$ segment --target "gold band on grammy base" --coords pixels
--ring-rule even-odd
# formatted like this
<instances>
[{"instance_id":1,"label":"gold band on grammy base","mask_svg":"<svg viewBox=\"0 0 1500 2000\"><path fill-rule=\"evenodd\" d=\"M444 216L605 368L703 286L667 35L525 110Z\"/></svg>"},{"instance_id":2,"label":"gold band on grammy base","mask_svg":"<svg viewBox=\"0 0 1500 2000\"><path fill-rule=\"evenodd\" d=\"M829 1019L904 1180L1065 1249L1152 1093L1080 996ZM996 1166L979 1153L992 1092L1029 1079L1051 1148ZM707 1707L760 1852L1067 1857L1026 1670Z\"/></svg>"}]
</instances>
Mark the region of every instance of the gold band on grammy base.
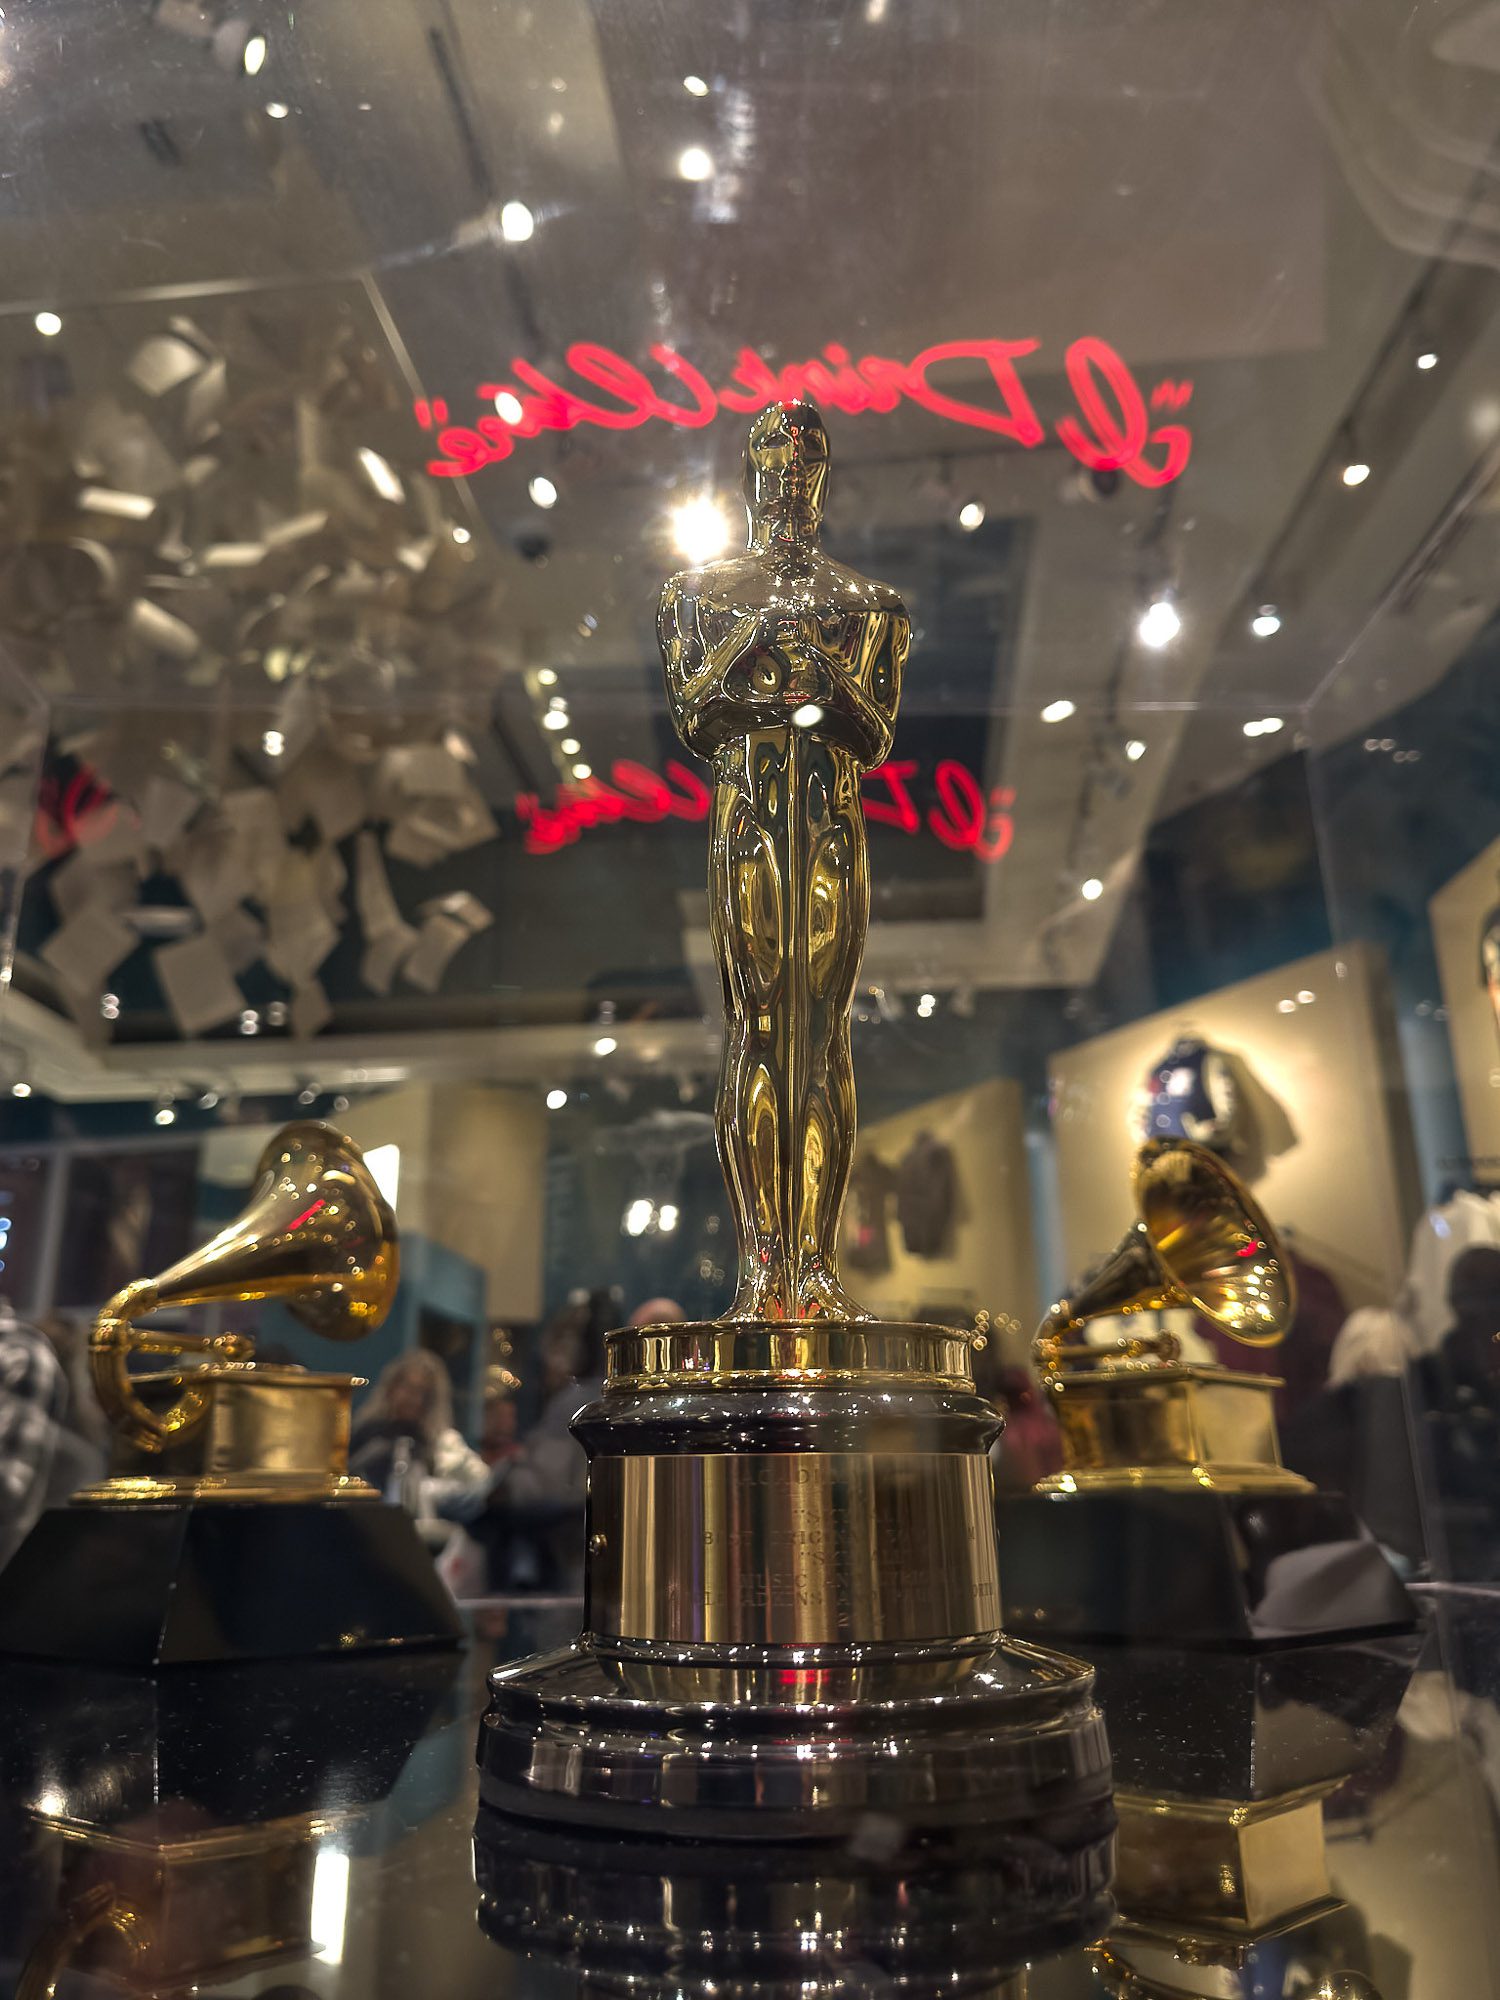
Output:
<instances>
[{"instance_id":1,"label":"gold band on grammy base","mask_svg":"<svg viewBox=\"0 0 1500 2000\"><path fill-rule=\"evenodd\" d=\"M984 1339L964 1329L930 1324L828 1319L793 1322L733 1321L692 1322L622 1329L607 1335L607 1388L612 1392L731 1387L920 1384L924 1387L973 1391L971 1355Z\"/></svg>"}]
</instances>

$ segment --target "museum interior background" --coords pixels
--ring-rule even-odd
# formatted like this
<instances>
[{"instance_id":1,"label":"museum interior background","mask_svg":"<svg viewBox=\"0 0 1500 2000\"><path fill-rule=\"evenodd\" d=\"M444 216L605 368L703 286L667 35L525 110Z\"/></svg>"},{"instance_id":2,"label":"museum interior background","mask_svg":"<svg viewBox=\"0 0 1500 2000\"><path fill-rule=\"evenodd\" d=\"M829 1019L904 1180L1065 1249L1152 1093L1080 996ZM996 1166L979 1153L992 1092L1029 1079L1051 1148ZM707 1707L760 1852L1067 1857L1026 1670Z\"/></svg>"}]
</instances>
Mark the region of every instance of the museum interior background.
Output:
<instances>
[{"instance_id":1,"label":"museum interior background","mask_svg":"<svg viewBox=\"0 0 1500 2000\"><path fill-rule=\"evenodd\" d=\"M407 1245L401 1298L360 1368L419 1344L441 1353L471 1433L488 1366L502 1356L536 1396L535 1331L580 1288L708 1315L727 1300L733 1249L710 1130L719 1018L702 887L705 784L667 725L652 618L663 574L734 539L744 411L769 382L820 395L837 451L828 546L903 592L917 626L894 762L866 785L876 899L855 1030L863 1138L844 1251L852 1285L887 1314L996 1322L1000 1357L1019 1365L1038 1312L1119 1237L1134 1146L1151 1129L1208 1137L1256 1190L1306 1271L1288 1367L1311 1395L1351 1312L1396 1311L1406 1360L1436 1351L1450 1327L1452 1254L1500 1242L1500 790L1495 752L1500 323L1487 155L1500 114L1494 33L1440 7L1416 30L1398 8L1231 10L1207 33L1183 5L1138 10L1125 40L1079 18L1049 55L1046 7L1010 10L1004 39L954 9L863 5L801 41L778 14L759 45L779 91L758 96L736 31L660 7L661 49L615 10L329 9L284 34L246 11L91 9L89 69L109 79L109 130L70 105L73 41L6 24L14 87L48 112L6 183L0 508L0 805L12 976L0 1010L0 1287L22 1313L85 1316L127 1278L160 1268L238 1208L264 1137L299 1111L333 1119L374 1155ZM1452 1563L1439 1507L1412 1559ZM1027 104L1036 75L1066 110L1039 127ZM303 1355L307 1337L267 1308L260 1331ZM820 91L870 116L817 117ZM1470 1535L1464 1573L1493 1572Z\"/></svg>"}]
</instances>

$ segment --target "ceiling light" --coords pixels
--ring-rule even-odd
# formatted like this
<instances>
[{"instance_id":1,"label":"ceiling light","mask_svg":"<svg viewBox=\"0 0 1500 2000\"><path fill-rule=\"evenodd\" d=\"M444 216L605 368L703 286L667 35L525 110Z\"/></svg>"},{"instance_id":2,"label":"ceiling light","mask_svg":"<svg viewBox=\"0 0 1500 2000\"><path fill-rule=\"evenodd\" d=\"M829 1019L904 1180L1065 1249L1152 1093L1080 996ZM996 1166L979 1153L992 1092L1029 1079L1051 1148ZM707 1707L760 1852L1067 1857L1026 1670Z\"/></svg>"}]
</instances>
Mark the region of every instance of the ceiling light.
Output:
<instances>
[{"instance_id":1,"label":"ceiling light","mask_svg":"<svg viewBox=\"0 0 1500 2000\"><path fill-rule=\"evenodd\" d=\"M1275 605L1263 604L1250 622L1250 630L1256 638L1268 638L1281 629L1281 619Z\"/></svg>"},{"instance_id":2,"label":"ceiling light","mask_svg":"<svg viewBox=\"0 0 1500 2000\"><path fill-rule=\"evenodd\" d=\"M262 736L262 746L266 755L273 757L283 755L285 748L285 740L284 733L275 729L267 729Z\"/></svg>"},{"instance_id":3,"label":"ceiling light","mask_svg":"<svg viewBox=\"0 0 1500 2000\"><path fill-rule=\"evenodd\" d=\"M1272 716L1246 722L1243 726L1243 734L1252 738L1277 733L1284 727L1284 721L1282 717Z\"/></svg>"},{"instance_id":4,"label":"ceiling light","mask_svg":"<svg viewBox=\"0 0 1500 2000\"><path fill-rule=\"evenodd\" d=\"M1138 739L1127 739L1123 746L1125 758L1129 761L1134 762L1138 761L1146 754L1147 746L1144 740Z\"/></svg>"},{"instance_id":5,"label":"ceiling light","mask_svg":"<svg viewBox=\"0 0 1500 2000\"><path fill-rule=\"evenodd\" d=\"M731 538L731 525L723 509L711 496L701 495L679 504L672 512L671 523L674 543L679 553L689 562L696 565L710 560L724 552Z\"/></svg>"},{"instance_id":6,"label":"ceiling light","mask_svg":"<svg viewBox=\"0 0 1500 2000\"><path fill-rule=\"evenodd\" d=\"M470 530L460 525L452 527L452 538L455 543L461 546L469 544L472 538Z\"/></svg>"},{"instance_id":7,"label":"ceiling light","mask_svg":"<svg viewBox=\"0 0 1500 2000\"><path fill-rule=\"evenodd\" d=\"M1435 350L1427 349L1417 355L1415 366L1422 371L1429 371L1437 366L1439 357Z\"/></svg>"},{"instance_id":8,"label":"ceiling light","mask_svg":"<svg viewBox=\"0 0 1500 2000\"><path fill-rule=\"evenodd\" d=\"M1069 699L1060 698L1046 704L1040 712L1042 721L1049 724L1064 721L1076 713L1076 704Z\"/></svg>"},{"instance_id":9,"label":"ceiling light","mask_svg":"<svg viewBox=\"0 0 1500 2000\"><path fill-rule=\"evenodd\" d=\"M986 516L986 511L982 502L975 500L970 500L961 507L958 514L958 523L962 529L972 532L982 525Z\"/></svg>"},{"instance_id":10,"label":"ceiling light","mask_svg":"<svg viewBox=\"0 0 1500 2000\"><path fill-rule=\"evenodd\" d=\"M551 687L556 685L558 678L556 670L550 667L543 667L537 670L536 678L539 686L546 687Z\"/></svg>"},{"instance_id":11,"label":"ceiling light","mask_svg":"<svg viewBox=\"0 0 1500 2000\"><path fill-rule=\"evenodd\" d=\"M693 145L684 149L678 160L678 171L684 179L695 182L704 181L712 175L714 168L710 154L701 146Z\"/></svg>"},{"instance_id":12,"label":"ceiling light","mask_svg":"<svg viewBox=\"0 0 1500 2000\"><path fill-rule=\"evenodd\" d=\"M520 398L511 390L501 390L496 395L494 401L497 414L508 423L519 423L524 413Z\"/></svg>"},{"instance_id":13,"label":"ceiling light","mask_svg":"<svg viewBox=\"0 0 1500 2000\"><path fill-rule=\"evenodd\" d=\"M108 1021L113 1021L119 1018L120 1010L120 1003L119 996L112 992L107 991L100 994L100 1013L102 1018Z\"/></svg>"},{"instance_id":14,"label":"ceiling light","mask_svg":"<svg viewBox=\"0 0 1500 2000\"><path fill-rule=\"evenodd\" d=\"M592 777L592 768L587 762L578 762L573 767L573 778L581 783Z\"/></svg>"},{"instance_id":15,"label":"ceiling light","mask_svg":"<svg viewBox=\"0 0 1500 2000\"><path fill-rule=\"evenodd\" d=\"M45 310L37 313L34 318L34 325L37 331L48 338L57 335L62 329L62 319L55 311Z\"/></svg>"},{"instance_id":16,"label":"ceiling light","mask_svg":"<svg viewBox=\"0 0 1500 2000\"><path fill-rule=\"evenodd\" d=\"M1137 634L1140 643L1152 649L1162 649L1179 635L1182 628L1180 616L1171 600L1164 596L1158 596L1147 607L1138 621Z\"/></svg>"},{"instance_id":17,"label":"ceiling light","mask_svg":"<svg viewBox=\"0 0 1500 2000\"><path fill-rule=\"evenodd\" d=\"M634 1237L644 1234L650 1223L654 1211L652 1203L646 1198L637 1198L628 1205L623 1220L624 1232Z\"/></svg>"},{"instance_id":18,"label":"ceiling light","mask_svg":"<svg viewBox=\"0 0 1500 2000\"><path fill-rule=\"evenodd\" d=\"M251 77L258 75L263 68L268 54L267 38L263 34L255 33L247 37L242 57L242 63L245 74Z\"/></svg>"},{"instance_id":19,"label":"ceiling light","mask_svg":"<svg viewBox=\"0 0 1500 2000\"><path fill-rule=\"evenodd\" d=\"M565 1107L568 1101L568 1094L566 1090L554 1087L547 1092L545 1101L548 1109L553 1110L559 1110Z\"/></svg>"},{"instance_id":20,"label":"ceiling light","mask_svg":"<svg viewBox=\"0 0 1500 2000\"><path fill-rule=\"evenodd\" d=\"M931 992L923 992L919 997L916 1010L921 1018L929 1018L935 1010L937 1003L937 996Z\"/></svg>"},{"instance_id":21,"label":"ceiling light","mask_svg":"<svg viewBox=\"0 0 1500 2000\"><path fill-rule=\"evenodd\" d=\"M267 116L278 120L286 118L289 114L289 108L284 102L272 101L266 105Z\"/></svg>"},{"instance_id":22,"label":"ceiling light","mask_svg":"<svg viewBox=\"0 0 1500 2000\"><path fill-rule=\"evenodd\" d=\"M664 1232L670 1232L676 1229L679 1217L679 1208L675 1203L662 1203L657 1212L657 1221L659 1229Z\"/></svg>"},{"instance_id":23,"label":"ceiling light","mask_svg":"<svg viewBox=\"0 0 1500 2000\"><path fill-rule=\"evenodd\" d=\"M533 502L540 508L549 509L555 505L558 495L557 487L547 476L539 474L533 477L529 484L528 491Z\"/></svg>"},{"instance_id":24,"label":"ceiling light","mask_svg":"<svg viewBox=\"0 0 1500 2000\"><path fill-rule=\"evenodd\" d=\"M1090 902L1098 900L1104 892L1104 884L1100 878L1087 878L1080 886L1080 893L1084 900Z\"/></svg>"},{"instance_id":25,"label":"ceiling light","mask_svg":"<svg viewBox=\"0 0 1500 2000\"><path fill-rule=\"evenodd\" d=\"M375 491L384 499L394 504L400 504L405 498L404 488L400 479L386 460L378 453L368 447L361 447L357 454L361 466Z\"/></svg>"},{"instance_id":26,"label":"ceiling light","mask_svg":"<svg viewBox=\"0 0 1500 2000\"><path fill-rule=\"evenodd\" d=\"M593 1052L596 1056L606 1057L616 1051L618 1045L616 1040L613 1036L605 1035L597 1038L593 1045Z\"/></svg>"},{"instance_id":27,"label":"ceiling light","mask_svg":"<svg viewBox=\"0 0 1500 2000\"><path fill-rule=\"evenodd\" d=\"M565 709L550 709L541 716L542 725L547 729L556 731L565 729L569 727L569 718Z\"/></svg>"},{"instance_id":28,"label":"ceiling light","mask_svg":"<svg viewBox=\"0 0 1500 2000\"><path fill-rule=\"evenodd\" d=\"M700 98L709 94L709 85L702 77L695 74L690 74L683 77L683 88L690 94Z\"/></svg>"},{"instance_id":29,"label":"ceiling light","mask_svg":"<svg viewBox=\"0 0 1500 2000\"><path fill-rule=\"evenodd\" d=\"M562 739L559 747L562 753L567 756L577 756L582 746L577 738L569 736Z\"/></svg>"},{"instance_id":30,"label":"ceiling light","mask_svg":"<svg viewBox=\"0 0 1500 2000\"><path fill-rule=\"evenodd\" d=\"M815 727L824 718L824 710L818 703L808 702L792 711L791 720L794 726L805 729Z\"/></svg>"},{"instance_id":31,"label":"ceiling light","mask_svg":"<svg viewBox=\"0 0 1500 2000\"><path fill-rule=\"evenodd\" d=\"M169 1126L175 1123L177 1119L176 1107L169 1102L158 1106L154 1113L154 1122L159 1126Z\"/></svg>"},{"instance_id":32,"label":"ceiling light","mask_svg":"<svg viewBox=\"0 0 1500 2000\"><path fill-rule=\"evenodd\" d=\"M1369 464L1361 460L1352 460L1344 466L1341 476L1343 483L1348 487L1355 487L1365 482L1370 476L1371 468Z\"/></svg>"},{"instance_id":33,"label":"ceiling light","mask_svg":"<svg viewBox=\"0 0 1500 2000\"><path fill-rule=\"evenodd\" d=\"M1304 989L1297 992L1296 998L1299 1005L1308 1005L1314 1003L1316 996L1312 990Z\"/></svg>"},{"instance_id":34,"label":"ceiling light","mask_svg":"<svg viewBox=\"0 0 1500 2000\"><path fill-rule=\"evenodd\" d=\"M248 1008L241 1011L239 1022L239 1030L242 1035L249 1036L257 1034L260 1029L260 1018L257 1010Z\"/></svg>"},{"instance_id":35,"label":"ceiling light","mask_svg":"<svg viewBox=\"0 0 1500 2000\"><path fill-rule=\"evenodd\" d=\"M516 243L530 239L534 232L535 220L531 209L520 200L511 200L503 204L500 215L501 232L505 241Z\"/></svg>"},{"instance_id":36,"label":"ceiling light","mask_svg":"<svg viewBox=\"0 0 1500 2000\"><path fill-rule=\"evenodd\" d=\"M16 1081L11 1087L12 1096L19 1099L29 1098L32 1094L32 1085L25 1081Z\"/></svg>"},{"instance_id":37,"label":"ceiling light","mask_svg":"<svg viewBox=\"0 0 1500 2000\"><path fill-rule=\"evenodd\" d=\"M548 700L548 709L552 711L566 711L568 704L567 697L560 694L554 694Z\"/></svg>"},{"instance_id":38,"label":"ceiling light","mask_svg":"<svg viewBox=\"0 0 1500 2000\"><path fill-rule=\"evenodd\" d=\"M1278 1011L1284 1014L1289 1014L1295 1012L1297 1003L1289 997L1280 1000L1277 1004Z\"/></svg>"},{"instance_id":39,"label":"ceiling light","mask_svg":"<svg viewBox=\"0 0 1500 2000\"><path fill-rule=\"evenodd\" d=\"M219 1092L209 1087L201 1093L198 1099L198 1108L204 1110L211 1110L219 1104Z\"/></svg>"}]
</instances>

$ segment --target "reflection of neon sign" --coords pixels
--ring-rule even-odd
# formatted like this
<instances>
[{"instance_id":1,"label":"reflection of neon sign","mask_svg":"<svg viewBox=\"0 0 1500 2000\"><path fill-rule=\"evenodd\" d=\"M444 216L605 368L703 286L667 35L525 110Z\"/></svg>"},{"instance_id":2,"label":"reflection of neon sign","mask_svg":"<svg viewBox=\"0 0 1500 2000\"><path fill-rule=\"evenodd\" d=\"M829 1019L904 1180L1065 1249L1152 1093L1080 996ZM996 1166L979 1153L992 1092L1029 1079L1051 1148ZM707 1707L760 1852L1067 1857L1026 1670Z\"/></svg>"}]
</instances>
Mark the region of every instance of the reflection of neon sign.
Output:
<instances>
[{"instance_id":1,"label":"reflection of neon sign","mask_svg":"<svg viewBox=\"0 0 1500 2000\"><path fill-rule=\"evenodd\" d=\"M893 411L903 399L953 423L994 433L1030 450L1044 443L1047 433L1015 366L1038 349L1038 340L991 340L931 345L907 363L870 354L856 360L837 342L825 347L821 356L776 370L751 348L741 349L729 382L717 388L675 348L653 345L650 358L673 380L667 394L622 355L595 343L574 343L564 357L574 376L611 400L595 402L518 357L511 364L512 381L479 383L475 395L490 407L469 425L453 424L445 400L420 398L414 412L423 429L434 430L441 454L426 465L433 477L464 477L510 456L517 441L584 425L626 431L655 420L690 429L705 427L723 410L754 414L778 400L807 396L847 414ZM1165 380L1154 386L1148 403L1128 364L1106 341L1086 336L1069 345L1063 363L1077 413L1060 418L1053 431L1066 450L1091 471L1121 470L1143 487L1161 487L1181 476L1191 455L1192 435L1183 423L1151 424L1151 410L1181 410L1193 394L1190 380ZM998 400L992 404L962 400L938 387L932 373L946 363L977 363L988 369Z\"/></svg>"},{"instance_id":2,"label":"reflection of neon sign","mask_svg":"<svg viewBox=\"0 0 1500 2000\"><path fill-rule=\"evenodd\" d=\"M713 798L709 787L687 766L674 758L659 772L624 758L613 763L609 782L595 776L559 787L552 804L543 804L535 793L518 796L515 810L525 829L524 850L537 854L553 853L577 841L586 830L621 822L658 823L673 817L696 822L707 818ZM912 794L912 781L920 769L916 760L893 760L866 773L863 803L866 820L914 836L925 830L954 851L970 851L989 864L1006 855L1013 840L1015 791L1007 786L986 791L971 769L949 758L934 765L931 779L937 802L923 813Z\"/></svg>"}]
</instances>

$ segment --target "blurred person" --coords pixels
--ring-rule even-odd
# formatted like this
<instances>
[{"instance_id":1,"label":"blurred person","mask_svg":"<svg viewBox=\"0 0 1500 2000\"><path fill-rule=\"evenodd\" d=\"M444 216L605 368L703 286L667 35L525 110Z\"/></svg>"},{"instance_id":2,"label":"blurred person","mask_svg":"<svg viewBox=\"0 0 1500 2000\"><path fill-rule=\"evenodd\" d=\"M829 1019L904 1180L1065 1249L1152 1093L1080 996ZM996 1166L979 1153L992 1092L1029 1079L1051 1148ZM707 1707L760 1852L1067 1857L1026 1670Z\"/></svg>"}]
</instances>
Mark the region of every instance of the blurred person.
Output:
<instances>
[{"instance_id":1,"label":"blurred person","mask_svg":"<svg viewBox=\"0 0 1500 2000\"><path fill-rule=\"evenodd\" d=\"M991 1454L997 1491L1018 1493L1031 1491L1042 1478L1061 1470L1064 1463L1060 1429L1049 1403L1026 1368L1005 1364L995 1370L992 1386L985 1391L1005 1418L1004 1429Z\"/></svg>"},{"instance_id":2,"label":"blurred person","mask_svg":"<svg viewBox=\"0 0 1500 2000\"><path fill-rule=\"evenodd\" d=\"M490 1468L515 1461L524 1455L524 1446L520 1443L518 1433L518 1411L513 1393L508 1389L489 1389L485 1396L478 1449L480 1456Z\"/></svg>"},{"instance_id":3,"label":"blurred person","mask_svg":"<svg viewBox=\"0 0 1500 2000\"><path fill-rule=\"evenodd\" d=\"M626 1324L631 1328L683 1322L685 1312L679 1303L667 1296L658 1296L645 1301L632 1312Z\"/></svg>"},{"instance_id":4,"label":"blurred person","mask_svg":"<svg viewBox=\"0 0 1500 2000\"><path fill-rule=\"evenodd\" d=\"M1423 1438L1430 1455L1430 1471L1446 1540L1449 1574L1467 1581L1493 1581L1500 1576L1500 1248L1488 1245L1466 1248L1453 1262L1447 1279L1450 1324L1437 1351L1419 1360L1414 1370L1415 1391L1424 1413Z\"/></svg>"},{"instance_id":5,"label":"blurred person","mask_svg":"<svg viewBox=\"0 0 1500 2000\"><path fill-rule=\"evenodd\" d=\"M45 1508L68 1400L67 1382L63 1367L45 1333L21 1318L7 1300L0 1300L0 1567L8 1562Z\"/></svg>"},{"instance_id":6,"label":"blurred person","mask_svg":"<svg viewBox=\"0 0 1500 2000\"><path fill-rule=\"evenodd\" d=\"M437 1525L452 1520L465 1501L485 1487L489 1474L483 1458L470 1447L454 1425L450 1378L438 1355L418 1347L396 1357L385 1366L351 1433L349 1470L387 1493L395 1486L429 1542L439 1546L449 1538Z\"/></svg>"}]
</instances>

